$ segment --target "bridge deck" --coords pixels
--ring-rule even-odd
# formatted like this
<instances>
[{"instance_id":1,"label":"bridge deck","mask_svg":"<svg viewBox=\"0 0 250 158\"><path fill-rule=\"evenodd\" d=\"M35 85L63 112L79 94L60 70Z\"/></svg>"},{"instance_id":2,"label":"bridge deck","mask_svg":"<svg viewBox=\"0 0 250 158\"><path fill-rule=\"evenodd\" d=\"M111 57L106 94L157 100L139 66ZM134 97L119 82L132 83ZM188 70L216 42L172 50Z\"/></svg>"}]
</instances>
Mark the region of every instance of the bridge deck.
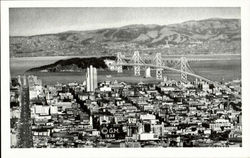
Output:
<instances>
[{"instance_id":1,"label":"bridge deck","mask_svg":"<svg viewBox=\"0 0 250 158\"><path fill-rule=\"evenodd\" d=\"M180 70L170 67L166 66L161 66L152 64L148 64L132 63L116 63L112 65L115 66L136 66L149 67L158 68L165 69L181 73L184 73L191 76L198 78L207 82L211 84L213 84L217 87L219 87L228 92L229 90L225 87L222 86L215 82L211 80L206 78L199 75L184 71ZM240 95L233 94L236 95L234 96L240 97Z\"/></svg>"}]
</instances>

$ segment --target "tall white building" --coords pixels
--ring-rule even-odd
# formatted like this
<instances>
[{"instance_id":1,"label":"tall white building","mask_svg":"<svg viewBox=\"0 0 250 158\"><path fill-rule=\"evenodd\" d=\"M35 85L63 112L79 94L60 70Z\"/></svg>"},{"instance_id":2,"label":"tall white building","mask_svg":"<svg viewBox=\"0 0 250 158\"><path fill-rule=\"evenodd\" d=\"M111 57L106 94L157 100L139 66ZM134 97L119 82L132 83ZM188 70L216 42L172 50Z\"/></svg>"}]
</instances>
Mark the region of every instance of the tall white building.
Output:
<instances>
[{"instance_id":1,"label":"tall white building","mask_svg":"<svg viewBox=\"0 0 250 158\"><path fill-rule=\"evenodd\" d=\"M23 77L23 86L27 86L27 79L25 75Z\"/></svg>"},{"instance_id":2,"label":"tall white building","mask_svg":"<svg viewBox=\"0 0 250 158\"><path fill-rule=\"evenodd\" d=\"M151 76L151 72L150 67L148 67L145 72L145 76L146 78L150 78Z\"/></svg>"},{"instance_id":3,"label":"tall white building","mask_svg":"<svg viewBox=\"0 0 250 158\"><path fill-rule=\"evenodd\" d=\"M97 87L97 72L96 68L94 68L91 64L89 68L87 68L86 79L86 84L88 93L90 91L95 91L95 90Z\"/></svg>"}]
</instances>

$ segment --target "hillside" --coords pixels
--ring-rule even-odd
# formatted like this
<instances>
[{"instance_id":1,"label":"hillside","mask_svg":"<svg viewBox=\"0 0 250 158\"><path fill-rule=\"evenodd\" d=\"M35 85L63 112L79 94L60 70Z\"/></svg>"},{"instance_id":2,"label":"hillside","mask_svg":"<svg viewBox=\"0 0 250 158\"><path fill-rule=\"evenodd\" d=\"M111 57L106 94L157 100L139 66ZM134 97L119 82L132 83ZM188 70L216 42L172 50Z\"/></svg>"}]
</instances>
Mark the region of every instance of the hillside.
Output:
<instances>
[{"instance_id":1,"label":"hillside","mask_svg":"<svg viewBox=\"0 0 250 158\"><path fill-rule=\"evenodd\" d=\"M215 18L211 19L207 19L198 21L189 21L177 24L165 25L130 25L117 28L110 28L87 31L71 31L54 34L47 34L23 37L10 37L10 53L11 57L37 56L78 55L112 55L118 51L126 52L128 53L137 50L143 50L143 52L161 52L167 54L209 54L207 53L220 54L226 53L235 54L240 53L241 47L241 21L238 19L224 19Z\"/></svg>"}]
</instances>

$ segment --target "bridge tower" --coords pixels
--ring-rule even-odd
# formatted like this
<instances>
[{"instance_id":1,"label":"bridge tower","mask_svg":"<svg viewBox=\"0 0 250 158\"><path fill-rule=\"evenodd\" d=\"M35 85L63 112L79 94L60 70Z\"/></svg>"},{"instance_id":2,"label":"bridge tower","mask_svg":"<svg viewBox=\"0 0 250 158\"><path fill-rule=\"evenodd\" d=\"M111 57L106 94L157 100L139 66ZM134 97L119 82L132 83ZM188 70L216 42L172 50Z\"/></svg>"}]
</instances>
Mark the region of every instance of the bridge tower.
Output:
<instances>
[{"instance_id":1,"label":"bridge tower","mask_svg":"<svg viewBox=\"0 0 250 158\"><path fill-rule=\"evenodd\" d=\"M120 51L119 53L118 51L117 56L117 60L116 58L117 62L116 60L118 66L116 66L117 70L118 73L122 73L123 71L122 65L119 64L123 64L123 60L122 57L123 57Z\"/></svg>"},{"instance_id":2,"label":"bridge tower","mask_svg":"<svg viewBox=\"0 0 250 158\"><path fill-rule=\"evenodd\" d=\"M180 58L181 70L181 81L186 82L187 82L187 74L184 72L187 72L187 63L188 65L186 57L182 57Z\"/></svg>"},{"instance_id":3,"label":"bridge tower","mask_svg":"<svg viewBox=\"0 0 250 158\"><path fill-rule=\"evenodd\" d=\"M132 60L133 64L143 64L142 60L140 56L139 51L135 51L132 57ZM139 65L135 65L134 68L134 75L136 76L140 76L140 66Z\"/></svg>"},{"instance_id":4,"label":"bridge tower","mask_svg":"<svg viewBox=\"0 0 250 158\"><path fill-rule=\"evenodd\" d=\"M161 53L156 53L155 62L157 67L158 66L162 66L162 60ZM162 79L162 68L156 68L156 79Z\"/></svg>"}]
</instances>

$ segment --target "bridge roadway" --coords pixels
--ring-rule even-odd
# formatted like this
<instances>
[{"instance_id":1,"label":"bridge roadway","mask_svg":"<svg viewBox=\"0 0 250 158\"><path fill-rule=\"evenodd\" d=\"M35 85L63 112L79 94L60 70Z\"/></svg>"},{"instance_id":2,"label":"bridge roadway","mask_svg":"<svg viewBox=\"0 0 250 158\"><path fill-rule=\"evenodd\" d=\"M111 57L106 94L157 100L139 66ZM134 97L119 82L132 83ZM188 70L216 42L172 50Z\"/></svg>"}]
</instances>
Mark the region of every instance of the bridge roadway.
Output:
<instances>
[{"instance_id":1,"label":"bridge roadway","mask_svg":"<svg viewBox=\"0 0 250 158\"><path fill-rule=\"evenodd\" d=\"M228 61L233 59L227 58L213 58L209 59L205 58L204 59L200 58L186 58L188 62L189 61ZM180 58L172 58L172 57L170 58L162 57L162 60L163 62L168 61L180 61ZM154 58L153 56L150 56L146 57L142 57L143 60L153 60ZM132 56L130 57L125 56L127 57L121 59L127 60L131 60Z\"/></svg>"},{"instance_id":2,"label":"bridge roadway","mask_svg":"<svg viewBox=\"0 0 250 158\"><path fill-rule=\"evenodd\" d=\"M114 66L135 66L150 67L158 68L167 69L173 71L175 71L181 73L186 73L186 74L194 77L199 78L210 83L213 83L214 85L214 82L204 77L188 72L187 72L173 68L166 66L159 66L152 64L141 64L127 63L123 63L121 64L114 64Z\"/></svg>"},{"instance_id":3,"label":"bridge roadway","mask_svg":"<svg viewBox=\"0 0 250 158\"><path fill-rule=\"evenodd\" d=\"M126 63L116 64L118 63L114 64L114 66L135 66L150 67L165 69L181 73L184 73L191 76L198 78L207 82L216 86L217 87L219 87L228 92L230 90L222 86L217 83L206 78L199 75L198 75L188 72L180 70L166 66L159 66L152 64L144 64ZM235 94L233 94L239 98L242 96ZM230 92L229 92L230 94L232 93Z\"/></svg>"}]
</instances>

